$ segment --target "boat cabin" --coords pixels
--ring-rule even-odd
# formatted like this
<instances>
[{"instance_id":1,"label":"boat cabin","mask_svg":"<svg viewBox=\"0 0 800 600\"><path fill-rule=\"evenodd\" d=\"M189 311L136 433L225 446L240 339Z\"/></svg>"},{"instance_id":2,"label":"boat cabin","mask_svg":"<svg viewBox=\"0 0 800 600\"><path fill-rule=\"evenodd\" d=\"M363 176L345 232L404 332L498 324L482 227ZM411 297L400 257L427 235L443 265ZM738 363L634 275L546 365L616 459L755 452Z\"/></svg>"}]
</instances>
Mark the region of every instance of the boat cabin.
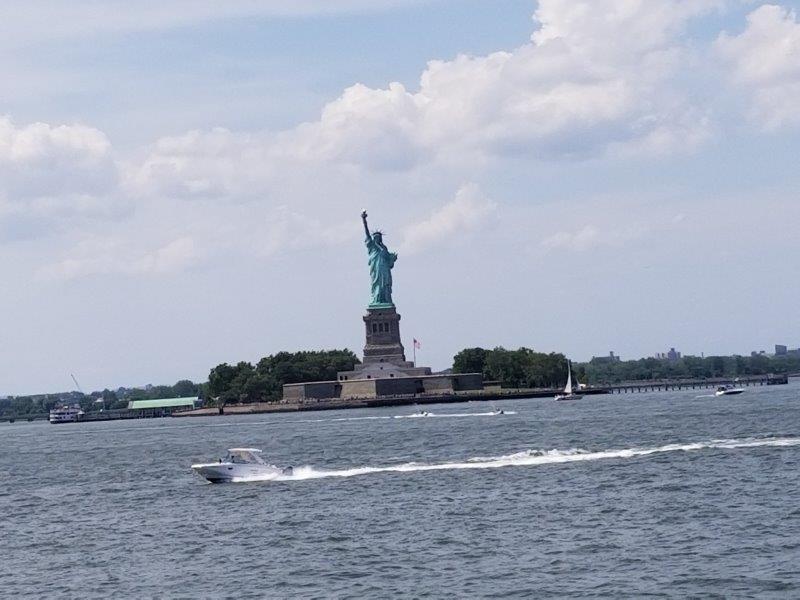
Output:
<instances>
[{"instance_id":1,"label":"boat cabin","mask_svg":"<svg viewBox=\"0 0 800 600\"><path fill-rule=\"evenodd\" d=\"M224 461L236 464L246 464L251 463L262 464L266 464L262 458L260 449L248 448L230 448Z\"/></svg>"}]
</instances>

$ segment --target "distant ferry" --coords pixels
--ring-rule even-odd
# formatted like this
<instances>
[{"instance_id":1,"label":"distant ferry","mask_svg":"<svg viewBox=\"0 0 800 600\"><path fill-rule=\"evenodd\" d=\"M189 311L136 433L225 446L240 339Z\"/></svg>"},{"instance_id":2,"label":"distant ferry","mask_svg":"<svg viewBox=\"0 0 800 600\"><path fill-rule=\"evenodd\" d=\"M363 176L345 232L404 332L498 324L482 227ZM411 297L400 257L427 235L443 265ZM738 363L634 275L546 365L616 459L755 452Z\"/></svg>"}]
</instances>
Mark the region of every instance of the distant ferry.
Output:
<instances>
[{"instance_id":1,"label":"distant ferry","mask_svg":"<svg viewBox=\"0 0 800 600\"><path fill-rule=\"evenodd\" d=\"M84 413L78 404L71 406L62 405L53 408L49 413L49 422L52 424L76 422L84 415Z\"/></svg>"}]
</instances>

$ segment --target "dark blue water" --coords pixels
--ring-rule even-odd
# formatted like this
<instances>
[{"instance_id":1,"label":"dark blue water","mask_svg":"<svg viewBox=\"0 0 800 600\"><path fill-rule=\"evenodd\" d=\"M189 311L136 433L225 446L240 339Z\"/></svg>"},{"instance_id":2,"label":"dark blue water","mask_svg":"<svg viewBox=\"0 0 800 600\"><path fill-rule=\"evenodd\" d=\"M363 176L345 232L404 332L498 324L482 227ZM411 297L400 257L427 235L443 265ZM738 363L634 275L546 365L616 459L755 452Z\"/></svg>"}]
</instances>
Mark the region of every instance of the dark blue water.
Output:
<instances>
[{"instance_id":1,"label":"dark blue water","mask_svg":"<svg viewBox=\"0 0 800 600\"><path fill-rule=\"evenodd\" d=\"M183 420L172 419L64 425L4 423L0 428L0 510L2 514L0 596L20 598L180 597L184 598L587 597L800 597L800 386L751 388L741 397L695 399L696 392L600 397L573 403L533 400L497 404L517 414L447 417L452 414L487 413L487 404L432 406L429 418L379 418L415 412L410 408ZM273 463L297 467L295 480L215 485L206 484L192 473L188 465L220 456L230 446L260 446Z\"/></svg>"}]
</instances>

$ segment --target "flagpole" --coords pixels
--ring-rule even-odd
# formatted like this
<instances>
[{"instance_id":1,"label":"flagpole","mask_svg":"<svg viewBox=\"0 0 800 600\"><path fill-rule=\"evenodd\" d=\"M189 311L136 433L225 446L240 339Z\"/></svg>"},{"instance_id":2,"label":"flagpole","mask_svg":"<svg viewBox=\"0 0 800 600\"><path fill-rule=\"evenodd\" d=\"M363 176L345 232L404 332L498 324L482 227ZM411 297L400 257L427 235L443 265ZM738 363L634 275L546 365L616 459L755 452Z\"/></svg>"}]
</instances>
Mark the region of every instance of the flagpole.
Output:
<instances>
[{"instance_id":1,"label":"flagpole","mask_svg":"<svg viewBox=\"0 0 800 600\"><path fill-rule=\"evenodd\" d=\"M413 359L414 367L416 367L416 347L417 343L415 337L412 344L413 348Z\"/></svg>"}]
</instances>

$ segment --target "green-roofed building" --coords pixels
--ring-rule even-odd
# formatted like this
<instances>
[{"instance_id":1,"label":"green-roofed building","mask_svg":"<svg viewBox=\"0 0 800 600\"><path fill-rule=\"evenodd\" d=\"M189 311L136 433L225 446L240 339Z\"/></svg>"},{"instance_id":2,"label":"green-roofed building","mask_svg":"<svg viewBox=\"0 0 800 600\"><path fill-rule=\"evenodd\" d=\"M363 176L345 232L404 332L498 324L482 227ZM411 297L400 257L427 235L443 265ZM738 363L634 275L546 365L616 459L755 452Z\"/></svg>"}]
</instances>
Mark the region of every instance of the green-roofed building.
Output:
<instances>
[{"instance_id":1,"label":"green-roofed building","mask_svg":"<svg viewBox=\"0 0 800 600\"><path fill-rule=\"evenodd\" d=\"M128 402L128 410L141 411L142 416L166 416L178 410L190 410L194 408L199 401L198 397L184 397L180 398L161 399L143 400L132 400Z\"/></svg>"}]
</instances>

